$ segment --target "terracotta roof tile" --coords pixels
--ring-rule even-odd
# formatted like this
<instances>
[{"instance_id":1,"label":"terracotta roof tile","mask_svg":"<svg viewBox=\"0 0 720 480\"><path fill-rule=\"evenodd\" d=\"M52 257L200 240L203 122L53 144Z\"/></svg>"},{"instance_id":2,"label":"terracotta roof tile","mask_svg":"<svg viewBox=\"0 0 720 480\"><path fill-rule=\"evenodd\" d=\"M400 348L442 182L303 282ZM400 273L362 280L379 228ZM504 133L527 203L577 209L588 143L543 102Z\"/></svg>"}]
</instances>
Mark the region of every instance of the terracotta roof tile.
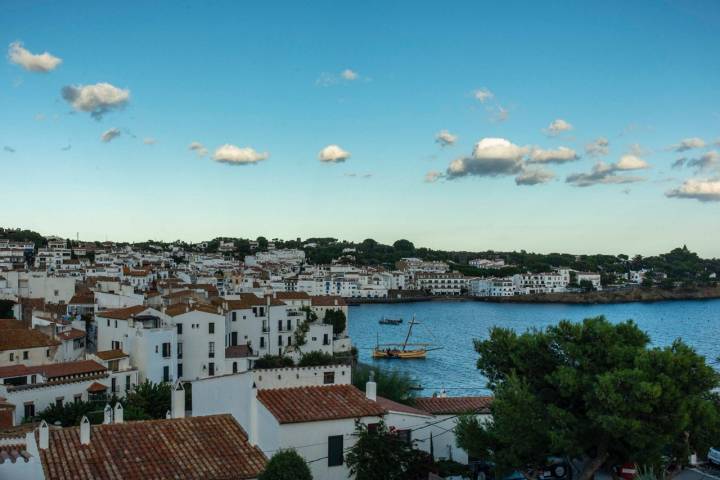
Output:
<instances>
[{"instance_id":1,"label":"terracotta roof tile","mask_svg":"<svg viewBox=\"0 0 720 480\"><path fill-rule=\"evenodd\" d=\"M0 351L56 346L61 343L56 340L51 338L38 330L30 329L8 328L2 330L2 334L0 334Z\"/></svg>"},{"instance_id":2,"label":"terracotta roof tile","mask_svg":"<svg viewBox=\"0 0 720 480\"><path fill-rule=\"evenodd\" d=\"M137 306L132 306L118 309L106 310L96 313L96 317L108 318L113 319L119 319L126 320L133 316L137 315L148 309L149 307L142 305L135 305Z\"/></svg>"},{"instance_id":3,"label":"terracotta roof tile","mask_svg":"<svg viewBox=\"0 0 720 480\"><path fill-rule=\"evenodd\" d=\"M230 346L225 349L225 358L243 358L248 357L253 355L253 353L249 346L245 344Z\"/></svg>"},{"instance_id":4,"label":"terracotta roof tile","mask_svg":"<svg viewBox=\"0 0 720 480\"><path fill-rule=\"evenodd\" d=\"M237 422L229 415L210 416L163 420L142 421L92 426L89 445L80 444L79 427L51 430L49 448L40 452L46 480L162 479L243 479L256 478L265 467L267 460L262 452L248 443L247 435Z\"/></svg>"},{"instance_id":5,"label":"terracotta roof tile","mask_svg":"<svg viewBox=\"0 0 720 480\"><path fill-rule=\"evenodd\" d=\"M78 329L74 329L60 333L57 335L60 340L67 341L86 337L86 332Z\"/></svg>"},{"instance_id":6,"label":"terracotta roof tile","mask_svg":"<svg viewBox=\"0 0 720 480\"><path fill-rule=\"evenodd\" d=\"M386 412L389 411L419 415L429 416L432 415L428 412L408 405L402 404L380 396L376 396L376 401Z\"/></svg>"},{"instance_id":7,"label":"terracotta roof tile","mask_svg":"<svg viewBox=\"0 0 720 480\"><path fill-rule=\"evenodd\" d=\"M272 414L280 424L320 421L368 416L380 416L384 414L384 409L378 404L366 398L365 394L352 385L328 385L326 386L319 386L273 389L259 389L257 395L258 399Z\"/></svg>"},{"instance_id":8,"label":"terracotta roof tile","mask_svg":"<svg viewBox=\"0 0 720 480\"><path fill-rule=\"evenodd\" d=\"M311 299L310 295L305 292L276 292L276 297L281 300L309 300Z\"/></svg>"},{"instance_id":9,"label":"terracotta roof tile","mask_svg":"<svg viewBox=\"0 0 720 480\"><path fill-rule=\"evenodd\" d=\"M339 307L347 305L343 297L336 296L311 296L312 306L337 306Z\"/></svg>"},{"instance_id":10,"label":"terracotta roof tile","mask_svg":"<svg viewBox=\"0 0 720 480\"><path fill-rule=\"evenodd\" d=\"M105 361L113 360L128 357L128 354L124 353L122 350L118 349L99 351L95 353L95 356Z\"/></svg>"},{"instance_id":11,"label":"terracotta roof tile","mask_svg":"<svg viewBox=\"0 0 720 480\"><path fill-rule=\"evenodd\" d=\"M80 360L80 361L57 363L43 365L34 367L29 367L33 370L37 370L50 380L55 378L80 375L85 375L99 373L103 373L107 371L105 367L93 360Z\"/></svg>"},{"instance_id":12,"label":"terracotta roof tile","mask_svg":"<svg viewBox=\"0 0 720 480\"><path fill-rule=\"evenodd\" d=\"M429 412L433 414L459 414L472 412L485 413L489 413L490 406L492 402L492 397L488 396L475 396L473 397L426 397L416 398L414 402L415 407Z\"/></svg>"},{"instance_id":13,"label":"terracotta roof tile","mask_svg":"<svg viewBox=\"0 0 720 480\"><path fill-rule=\"evenodd\" d=\"M107 386L97 382L93 382L86 390L90 393L97 393L104 392L107 390Z\"/></svg>"},{"instance_id":14,"label":"terracotta roof tile","mask_svg":"<svg viewBox=\"0 0 720 480\"><path fill-rule=\"evenodd\" d=\"M4 319L0 319L0 329L24 329L27 327L19 320L2 318Z\"/></svg>"},{"instance_id":15,"label":"terracotta roof tile","mask_svg":"<svg viewBox=\"0 0 720 480\"><path fill-rule=\"evenodd\" d=\"M189 305L182 303L178 304L172 305L166 308L164 313L172 317L187 313L193 311L199 311L216 315L220 315L217 308L211 305L203 304L197 304Z\"/></svg>"},{"instance_id":16,"label":"terracotta roof tile","mask_svg":"<svg viewBox=\"0 0 720 480\"><path fill-rule=\"evenodd\" d=\"M93 292L85 292L81 293L77 293L72 297L68 303L68 305L94 305L95 301Z\"/></svg>"}]
</instances>

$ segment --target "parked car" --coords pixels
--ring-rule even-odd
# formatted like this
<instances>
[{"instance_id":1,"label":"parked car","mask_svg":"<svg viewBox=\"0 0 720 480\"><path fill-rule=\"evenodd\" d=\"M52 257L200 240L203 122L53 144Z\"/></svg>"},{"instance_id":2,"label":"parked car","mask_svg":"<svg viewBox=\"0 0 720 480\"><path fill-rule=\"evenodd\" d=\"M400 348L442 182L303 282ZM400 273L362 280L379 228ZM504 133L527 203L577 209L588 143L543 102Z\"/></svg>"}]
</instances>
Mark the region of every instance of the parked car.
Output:
<instances>
[{"instance_id":1,"label":"parked car","mask_svg":"<svg viewBox=\"0 0 720 480\"><path fill-rule=\"evenodd\" d=\"M720 467L720 449L711 447L709 450L707 457L709 462L716 466Z\"/></svg>"}]
</instances>

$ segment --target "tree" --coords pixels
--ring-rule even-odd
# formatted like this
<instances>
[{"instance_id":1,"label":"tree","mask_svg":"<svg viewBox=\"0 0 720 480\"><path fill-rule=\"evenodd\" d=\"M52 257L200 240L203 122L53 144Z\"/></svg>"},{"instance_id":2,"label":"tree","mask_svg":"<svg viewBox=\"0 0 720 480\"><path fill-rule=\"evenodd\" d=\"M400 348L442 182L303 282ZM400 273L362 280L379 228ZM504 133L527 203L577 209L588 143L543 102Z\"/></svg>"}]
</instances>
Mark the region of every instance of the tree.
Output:
<instances>
[{"instance_id":1,"label":"tree","mask_svg":"<svg viewBox=\"0 0 720 480\"><path fill-rule=\"evenodd\" d=\"M329 324L333 326L333 334L338 335L345 331L346 325L346 316L342 310L326 310L325 315L323 321L324 324Z\"/></svg>"},{"instance_id":2,"label":"tree","mask_svg":"<svg viewBox=\"0 0 720 480\"><path fill-rule=\"evenodd\" d=\"M126 398L126 405L136 411L144 412L149 417L155 419L163 419L171 408L171 395L172 385L169 383L153 383L147 380L145 382L137 385L133 390L129 392Z\"/></svg>"},{"instance_id":3,"label":"tree","mask_svg":"<svg viewBox=\"0 0 720 480\"><path fill-rule=\"evenodd\" d=\"M266 369L279 368L290 367L294 366L294 362L291 357L283 356L278 356L267 354L254 361L254 368L259 369Z\"/></svg>"},{"instance_id":4,"label":"tree","mask_svg":"<svg viewBox=\"0 0 720 480\"><path fill-rule=\"evenodd\" d=\"M350 477L354 476L358 480L403 480L407 478L405 474L408 467L408 458L413 445L400 438L396 431L389 430L382 420L371 429L361 422L357 421L355 434L357 441L349 450L345 457L346 463L350 471Z\"/></svg>"},{"instance_id":5,"label":"tree","mask_svg":"<svg viewBox=\"0 0 720 480\"><path fill-rule=\"evenodd\" d=\"M400 403L411 404L416 392L413 388L418 383L411 376L404 372L393 370L383 370L378 367L360 363L352 370L352 382L354 386L363 391L364 391L372 373L377 386L377 394L381 396Z\"/></svg>"},{"instance_id":6,"label":"tree","mask_svg":"<svg viewBox=\"0 0 720 480\"><path fill-rule=\"evenodd\" d=\"M332 354L327 353L320 351L312 351L302 355L298 364L299 367L318 366L332 365L338 363Z\"/></svg>"},{"instance_id":7,"label":"tree","mask_svg":"<svg viewBox=\"0 0 720 480\"><path fill-rule=\"evenodd\" d=\"M293 334L293 345L297 350L298 352L302 353L301 348L306 345L307 341L306 337L310 327L308 321L304 321L299 323L296 329Z\"/></svg>"},{"instance_id":8,"label":"tree","mask_svg":"<svg viewBox=\"0 0 720 480\"><path fill-rule=\"evenodd\" d=\"M631 321L612 325L602 316L575 323L563 321L544 330L532 330L520 335L509 329L493 327L487 340L475 341L475 349L480 355L477 365L488 380L488 387L495 393L492 408L493 421L486 425L469 418L462 419L457 427L458 445L471 455L490 459L505 473L518 469L534 470L541 467L551 455L587 460L578 480L588 480L603 465L632 461L642 465L658 465L664 452L669 452L675 462L685 463L689 451L707 451L709 437L702 430L717 432L719 412L717 398L712 392L720 383L717 373L694 350L678 340L668 347L650 348L650 338Z\"/></svg>"},{"instance_id":9,"label":"tree","mask_svg":"<svg viewBox=\"0 0 720 480\"><path fill-rule=\"evenodd\" d=\"M585 292L590 292L595 290L595 288L593 284L590 280L584 279L579 282L579 288L580 288Z\"/></svg>"},{"instance_id":10,"label":"tree","mask_svg":"<svg viewBox=\"0 0 720 480\"><path fill-rule=\"evenodd\" d=\"M286 450L280 450L275 453L268 462L264 471L259 475L258 480L312 480L313 478L309 468L304 459L294 450L290 449Z\"/></svg>"},{"instance_id":11,"label":"tree","mask_svg":"<svg viewBox=\"0 0 720 480\"><path fill-rule=\"evenodd\" d=\"M15 304L15 302L11 300L0 300L0 318L14 318L13 308Z\"/></svg>"}]
</instances>

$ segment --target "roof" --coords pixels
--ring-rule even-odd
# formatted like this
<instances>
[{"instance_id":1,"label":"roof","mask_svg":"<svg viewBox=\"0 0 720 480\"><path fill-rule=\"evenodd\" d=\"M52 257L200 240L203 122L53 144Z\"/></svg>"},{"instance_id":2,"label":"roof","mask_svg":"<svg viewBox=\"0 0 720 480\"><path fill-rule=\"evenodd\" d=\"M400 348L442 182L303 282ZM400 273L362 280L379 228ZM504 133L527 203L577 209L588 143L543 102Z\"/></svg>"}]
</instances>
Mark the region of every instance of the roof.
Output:
<instances>
[{"instance_id":1,"label":"roof","mask_svg":"<svg viewBox=\"0 0 720 480\"><path fill-rule=\"evenodd\" d=\"M336 296L311 296L312 306L345 306L347 305L345 301L342 297Z\"/></svg>"},{"instance_id":2,"label":"roof","mask_svg":"<svg viewBox=\"0 0 720 480\"><path fill-rule=\"evenodd\" d=\"M86 337L86 332L78 329L73 329L68 331L62 332L57 335L60 340L67 341Z\"/></svg>"},{"instance_id":3,"label":"roof","mask_svg":"<svg viewBox=\"0 0 720 480\"><path fill-rule=\"evenodd\" d=\"M399 403L389 399L379 396L376 397L376 402L387 412L391 411L394 412L404 413L418 415L429 416L432 415L428 412L411 406Z\"/></svg>"},{"instance_id":4,"label":"roof","mask_svg":"<svg viewBox=\"0 0 720 480\"><path fill-rule=\"evenodd\" d=\"M2 318L0 321L0 329L25 329L26 327L22 321L10 318Z\"/></svg>"},{"instance_id":5,"label":"roof","mask_svg":"<svg viewBox=\"0 0 720 480\"><path fill-rule=\"evenodd\" d=\"M119 349L114 349L112 350L99 351L95 353L95 356L105 361L113 360L128 357L128 355Z\"/></svg>"},{"instance_id":6,"label":"roof","mask_svg":"<svg viewBox=\"0 0 720 480\"><path fill-rule=\"evenodd\" d=\"M27 463L32 457L32 455L28 453L26 443L21 443L0 445L0 464L2 464L6 461L13 463L15 463L19 461ZM12 473L11 469L8 473Z\"/></svg>"},{"instance_id":7,"label":"roof","mask_svg":"<svg viewBox=\"0 0 720 480\"><path fill-rule=\"evenodd\" d=\"M310 295L305 292L299 291L297 292L276 292L275 294L278 299L283 300L309 300L311 299Z\"/></svg>"},{"instance_id":8,"label":"roof","mask_svg":"<svg viewBox=\"0 0 720 480\"><path fill-rule=\"evenodd\" d=\"M80 444L79 427L50 430L49 448L40 452L45 478L49 480L158 479L182 478L191 479L243 479L256 478L265 467L267 460L259 448L250 445L245 432L230 414L209 416L133 422L91 426L90 444L84 445Z\"/></svg>"},{"instance_id":9,"label":"roof","mask_svg":"<svg viewBox=\"0 0 720 480\"><path fill-rule=\"evenodd\" d=\"M247 344L242 344L240 345L230 346L225 349L225 358L243 358L248 357L253 355L253 352Z\"/></svg>"},{"instance_id":10,"label":"roof","mask_svg":"<svg viewBox=\"0 0 720 480\"><path fill-rule=\"evenodd\" d=\"M83 375L106 372L107 370L104 366L93 360L82 360L78 361L49 364L29 368L36 369L41 373L49 380L56 378L70 376Z\"/></svg>"},{"instance_id":11,"label":"roof","mask_svg":"<svg viewBox=\"0 0 720 480\"><path fill-rule=\"evenodd\" d=\"M433 414L459 414L472 412L485 413L489 413L490 406L492 402L492 397L488 396L475 396L473 397L421 397L414 400L415 407Z\"/></svg>"},{"instance_id":12,"label":"roof","mask_svg":"<svg viewBox=\"0 0 720 480\"><path fill-rule=\"evenodd\" d=\"M14 328L4 328L0 337L0 351L34 348L57 346L60 342L46 335L39 330Z\"/></svg>"},{"instance_id":13,"label":"roof","mask_svg":"<svg viewBox=\"0 0 720 480\"><path fill-rule=\"evenodd\" d=\"M96 313L96 317L100 317L105 318L126 320L136 315L141 313L149 308L149 307L142 305L137 305L123 308L108 310L101 311Z\"/></svg>"},{"instance_id":14,"label":"roof","mask_svg":"<svg viewBox=\"0 0 720 480\"><path fill-rule=\"evenodd\" d=\"M95 301L93 292L85 292L81 293L77 293L72 297L68 303L68 305L94 305Z\"/></svg>"},{"instance_id":15,"label":"roof","mask_svg":"<svg viewBox=\"0 0 720 480\"><path fill-rule=\"evenodd\" d=\"M90 393L98 393L103 392L107 390L107 386L97 382L93 382L86 390Z\"/></svg>"},{"instance_id":16,"label":"roof","mask_svg":"<svg viewBox=\"0 0 720 480\"><path fill-rule=\"evenodd\" d=\"M181 303L166 307L164 313L172 317L180 315L193 311L198 311L218 315L220 315L217 308L211 305L203 304L196 304L190 305Z\"/></svg>"},{"instance_id":17,"label":"roof","mask_svg":"<svg viewBox=\"0 0 720 480\"><path fill-rule=\"evenodd\" d=\"M352 385L328 385L324 386L317 386L258 390L257 398L281 424L309 422L362 417L367 416L381 416L386 412L380 405L366 398L365 394Z\"/></svg>"}]
</instances>

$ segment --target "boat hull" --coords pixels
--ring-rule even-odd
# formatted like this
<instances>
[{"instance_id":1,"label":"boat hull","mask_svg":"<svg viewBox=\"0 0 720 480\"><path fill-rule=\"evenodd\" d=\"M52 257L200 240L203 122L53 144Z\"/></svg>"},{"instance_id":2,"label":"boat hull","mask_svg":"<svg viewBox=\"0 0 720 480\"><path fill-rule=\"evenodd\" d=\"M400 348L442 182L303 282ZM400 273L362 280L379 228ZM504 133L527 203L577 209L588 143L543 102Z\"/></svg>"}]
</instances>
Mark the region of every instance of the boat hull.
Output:
<instances>
[{"instance_id":1,"label":"boat hull","mask_svg":"<svg viewBox=\"0 0 720 480\"><path fill-rule=\"evenodd\" d=\"M427 351L423 349L419 350L381 350L375 349L373 352L373 358L378 359L422 359L426 358Z\"/></svg>"}]
</instances>

